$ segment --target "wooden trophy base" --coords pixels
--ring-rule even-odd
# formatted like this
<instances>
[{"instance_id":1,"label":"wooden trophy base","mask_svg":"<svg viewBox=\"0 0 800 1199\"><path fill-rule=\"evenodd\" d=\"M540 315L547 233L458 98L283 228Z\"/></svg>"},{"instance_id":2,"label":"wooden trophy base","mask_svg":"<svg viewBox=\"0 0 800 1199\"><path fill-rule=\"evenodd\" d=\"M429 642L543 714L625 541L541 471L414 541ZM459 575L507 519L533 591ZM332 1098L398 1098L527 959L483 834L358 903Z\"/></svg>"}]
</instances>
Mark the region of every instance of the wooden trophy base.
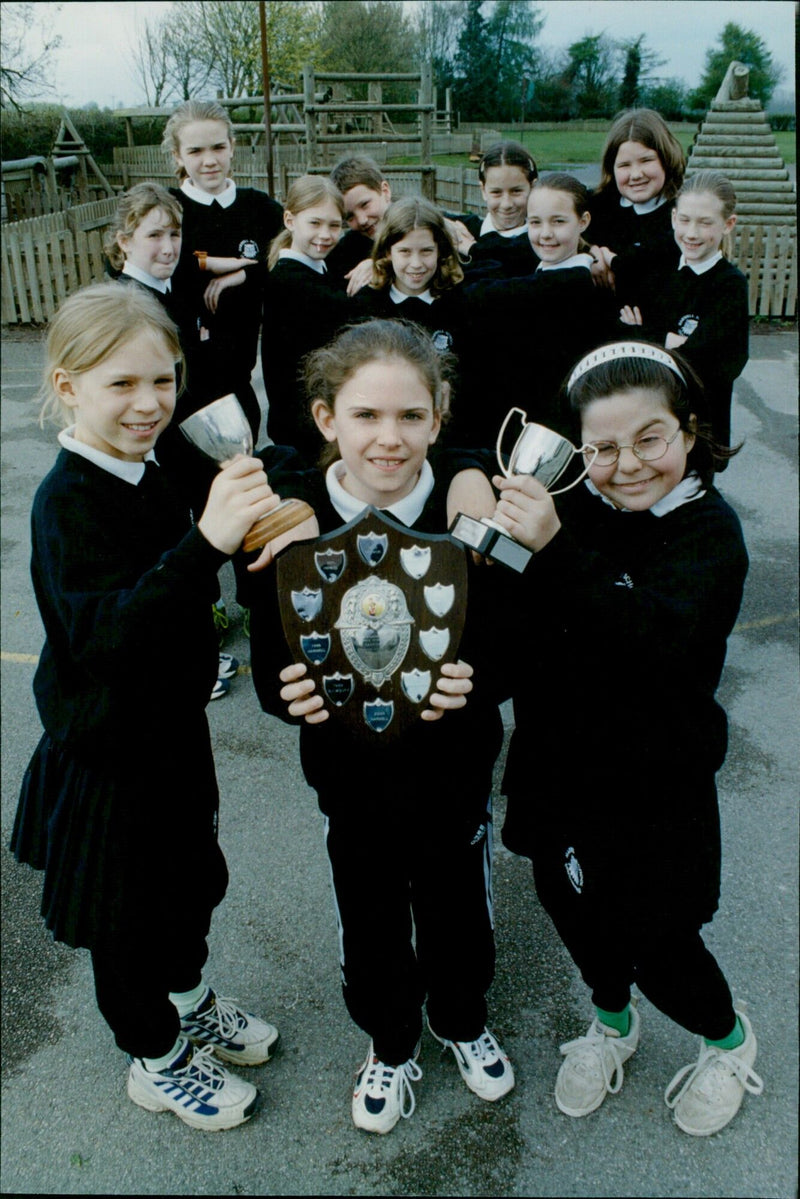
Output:
<instances>
[{"instance_id":1,"label":"wooden trophy base","mask_svg":"<svg viewBox=\"0 0 800 1199\"><path fill-rule=\"evenodd\" d=\"M293 499L283 500L279 506L256 522L245 537L242 548L247 553L261 548L273 539L293 528L300 523L314 515L313 509L304 501Z\"/></svg>"}]
</instances>

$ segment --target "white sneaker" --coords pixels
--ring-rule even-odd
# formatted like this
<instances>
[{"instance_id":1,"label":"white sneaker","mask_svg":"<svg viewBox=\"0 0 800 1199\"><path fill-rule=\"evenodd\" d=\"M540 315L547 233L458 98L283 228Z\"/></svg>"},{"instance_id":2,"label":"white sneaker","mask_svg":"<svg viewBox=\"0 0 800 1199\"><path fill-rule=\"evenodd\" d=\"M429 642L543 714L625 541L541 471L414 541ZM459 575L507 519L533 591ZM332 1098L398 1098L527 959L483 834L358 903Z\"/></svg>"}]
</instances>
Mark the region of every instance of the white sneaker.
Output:
<instances>
[{"instance_id":1,"label":"white sneaker","mask_svg":"<svg viewBox=\"0 0 800 1199\"><path fill-rule=\"evenodd\" d=\"M429 1031L441 1045L452 1050L462 1077L469 1088L483 1100L495 1101L509 1092L516 1085L513 1069L507 1056L491 1032L487 1028L474 1042L454 1042L438 1036L428 1023Z\"/></svg>"},{"instance_id":2,"label":"white sneaker","mask_svg":"<svg viewBox=\"0 0 800 1199\"><path fill-rule=\"evenodd\" d=\"M597 1109L609 1094L616 1094L621 1088L624 1077L623 1064L635 1051L638 1046L640 1019L635 1007L631 1004L629 1032L624 1036L595 1018L584 1036L561 1045L559 1050L565 1059L558 1073L555 1089L556 1104L563 1113L573 1117L581 1117Z\"/></svg>"},{"instance_id":3,"label":"white sneaker","mask_svg":"<svg viewBox=\"0 0 800 1199\"><path fill-rule=\"evenodd\" d=\"M409 1118L415 1110L415 1098L410 1084L422 1078L422 1071L413 1058L398 1066L388 1066L375 1056L372 1042L370 1042L369 1052L363 1065L358 1072L352 1100L352 1117L356 1127L380 1134L388 1133L398 1122L400 1118Z\"/></svg>"},{"instance_id":4,"label":"white sneaker","mask_svg":"<svg viewBox=\"0 0 800 1199\"><path fill-rule=\"evenodd\" d=\"M701 1038L700 1054L696 1062L685 1067L676 1074L665 1091L665 1102L672 1111L676 1124L687 1134L695 1136L709 1136L726 1126L738 1112L746 1091L758 1096L763 1090L763 1080L752 1070L757 1051L757 1042L748 1018L742 1011L736 1011L745 1032L745 1041L734 1050L723 1050L709 1045ZM682 1082L680 1089L672 1098L671 1093Z\"/></svg>"},{"instance_id":5,"label":"white sneaker","mask_svg":"<svg viewBox=\"0 0 800 1199\"><path fill-rule=\"evenodd\" d=\"M259 1065L268 1061L279 1038L278 1030L272 1025L241 1009L230 999L218 996L209 988L197 1008L181 1018L181 1033L196 1044L210 1045L218 1058L244 1066Z\"/></svg>"},{"instance_id":6,"label":"white sneaker","mask_svg":"<svg viewBox=\"0 0 800 1199\"><path fill-rule=\"evenodd\" d=\"M253 1085L231 1074L213 1058L210 1045L197 1051L188 1041L182 1041L181 1049L170 1066L158 1072L148 1071L140 1059L132 1058L127 1083L128 1095L135 1103L149 1111L170 1110L191 1127L212 1131L235 1127L250 1118L257 1106L258 1092Z\"/></svg>"}]
</instances>

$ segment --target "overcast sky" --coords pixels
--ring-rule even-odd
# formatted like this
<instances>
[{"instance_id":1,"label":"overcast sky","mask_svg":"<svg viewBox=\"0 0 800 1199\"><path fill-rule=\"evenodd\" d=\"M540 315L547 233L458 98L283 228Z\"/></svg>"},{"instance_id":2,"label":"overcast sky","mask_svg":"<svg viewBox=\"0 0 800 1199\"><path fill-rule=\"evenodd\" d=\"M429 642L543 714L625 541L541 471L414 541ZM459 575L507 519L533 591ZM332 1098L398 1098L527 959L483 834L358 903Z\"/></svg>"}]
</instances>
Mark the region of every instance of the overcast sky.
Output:
<instances>
[{"instance_id":1,"label":"overcast sky","mask_svg":"<svg viewBox=\"0 0 800 1199\"><path fill-rule=\"evenodd\" d=\"M537 0L536 8L547 18L539 40L544 47L559 50L585 35L605 32L614 39L646 35L648 47L667 60L659 70L660 76L681 78L693 87L702 73L706 51L715 44L726 22L732 21L757 32L785 73L780 89L794 91L794 3L790 0ZM37 3L37 10L47 10L48 29L62 36L62 45L56 55L53 76L56 101L73 107L96 101L101 107L131 106L145 101L130 65L130 47L144 21L169 7L168 3L102 0L94 3Z\"/></svg>"}]
</instances>

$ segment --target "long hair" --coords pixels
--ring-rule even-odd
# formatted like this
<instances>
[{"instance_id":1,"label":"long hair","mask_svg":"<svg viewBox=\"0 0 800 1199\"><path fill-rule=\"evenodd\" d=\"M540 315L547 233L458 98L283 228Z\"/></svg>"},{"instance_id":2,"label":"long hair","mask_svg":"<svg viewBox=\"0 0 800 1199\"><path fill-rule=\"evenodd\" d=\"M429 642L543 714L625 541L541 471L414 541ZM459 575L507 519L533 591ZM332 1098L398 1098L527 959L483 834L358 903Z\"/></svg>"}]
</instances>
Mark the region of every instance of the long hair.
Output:
<instances>
[{"instance_id":1,"label":"long hair","mask_svg":"<svg viewBox=\"0 0 800 1199\"><path fill-rule=\"evenodd\" d=\"M715 197L720 203L723 220L727 221L730 217L735 215L736 203L736 194L732 183L723 173L702 169L686 178L677 196L676 203L683 195L707 193ZM722 238L721 249L724 257L730 258L732 250L732 238L730 232L726 232Z\"/></svg>"},{"instance_id":2,"label":"long hair","mask_svg":"<svg viewBox=\"0 0 800 1199\"><path fill-rule=\"evenodd\" d=\"M414 229L426 229L431 233L438 251L437 269L430 283L431 293L436 297L464 280L464 273L460 265L456 247L447 229L444 216L438 207L425 198L413 196L405 196L392 203L387 210L376 232L372 250L374 281L373 286L378 289L388 287L395 278L390 255L391 248Z\"/></svg>"},{"instance_id":3,"label":"long hair","mask_svg":"<svg viewBox=\"0 0 800 1199\"><path fill-rule=\"evenodd\" d=\"M179 181L188 177L185 167L178 160L180 149L180 133L187 124L199 121L219 121L225 125L227 138L233 147L235 140L233 126L227 110L215 101L188 100L177 107L167 121L162 138L162 147L173 162L175 173Z\"/></svg>"},{"instance_id":4,"label":"long hair","mask_svg":"<svg viewBox=\"0 0 800 1199\"><path fill-rule=\"evenodd\" d=\"M597 191L616 190L614 166L620 147L626 142L637 142L654 151L658 156L665 174L665 182L662 192L665 200L673 200L682 184L686 165L686 160L682 147L658 112L646 108L621 111L614 119L606 138L601 159L601 179Z\"/></svg>"},{"instance_id":5,"label":"long hair","mask_svg":"<svg viewBox=\"0 0 800 1199\"><path fill-rule=\"evenodd\" d=\"M538 175L536 163L532 155L521 143L511 140L505 140L494 144L483 154L478 167L478 178L481 183L486 183L486 170L493 166L516 166L521 169L530 183L534 182Z\"/></svg>"},{"instance_id":6,"label":"long hair","mask_svg":"<svg viewBox=\"0 0 800 1199\"><path fill-rule=\"evenodd\" d=\"M532 191L538 189L547 189L564 193L570 197L574 213L579 218L590 212L589 203L589 190L575 177L566 173L558 172L552 172L537 179L532 186ZM578 250L588 250L590 244L581 236L578 245Z\"/></svg>"},{"instance_id":7,"label":"long hair","mask_svg":"<svg viewBox=\"0 0 800 1199\"><path fill-rule=\"evenodd\" d=\"M131 187L119 197L113 221L104 238L103 249L111 265L118 270L123 267L126 255L119 244L118 237L131 237L144 218L155 209L162 209L170 221L171 227L180 230L182 225L182 208L177 199L161 186L152 182L142 182Z\"/></svg>"},{"instance_id":8,"label":"long hair","mask_svg":"<svg viewBox=\"0 0 800 1199\"><path fill-rule=\"evenodd\" d=\"M284 206L284 212L296 214L329 200L334 203L344 220L345 207L341 192L328 177L320 175L304 175L294 181L289 187ZM268 266L271 271L277 263L281 250L290 246L292 238L291 230L285 228L271 241L268 259Z\"/></svg>"}]
</instances>

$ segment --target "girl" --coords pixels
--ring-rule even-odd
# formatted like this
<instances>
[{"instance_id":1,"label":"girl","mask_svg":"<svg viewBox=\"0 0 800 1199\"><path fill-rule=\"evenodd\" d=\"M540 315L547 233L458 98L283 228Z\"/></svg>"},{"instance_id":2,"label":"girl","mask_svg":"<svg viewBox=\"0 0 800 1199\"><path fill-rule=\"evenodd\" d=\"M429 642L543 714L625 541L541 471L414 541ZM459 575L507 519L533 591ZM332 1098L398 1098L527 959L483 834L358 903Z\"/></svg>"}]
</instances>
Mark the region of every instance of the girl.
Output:
<instances>
[{"instance_id":1,"label":"girl","mask_svg":"<svg viewBox=\"0 0 800 1199\"><path fill-rule=\"evenodd\" d=\"M465 284L466 326L480 325L482 337L465 340L462 370L466 388L465 404L459 417L458 442L476 445L493 445L507 409L518 402L533 421L558 429L559 415L556 400L563 375L581 354L606 339L611 323L591 278L591 260L583 235L590 222L588 191L571 175L553 173L535 181L527 202L528 235L539 265L525 278L471 282L468 274ZM529 345L530 357L520 351Z\"/></svg>"},{"instance_id":2,"label":"girl","mask_svg":"<svg viewBox=\"0 0 800 1199\"><path fill-rule=\"evenodd\" d=\"M319 452L319 437L304 412L302 388L298 378L298 365L305 354L325 343L354 312L352 302L331 281L324 262L340 237L344 219L344 204L338 189L324 176L305 175L294 181L288 191L283 216L284 229L271 245L269 259L270 268L261 351L263 376L269 404L267 431L273 442L292 446L311 463Z\"/></svg>"},{"instance_id":3,"label":"girl","mask_svg":"<svg viewBox=\"0 0 800 1199\"><path fill-rule=\"evenodd\" d=\"M598 284L615 289L618 302L625 303L639 270L656 256L672 263L676 258L670 220L670 204L680 188L685 170L685 157L681 146L659 114L649 108L624 111L615 118L606 140L601 161L601 181L591 200L593 273Z\"/></svg>"},{"instance_id":4,"label":"girl","mask_svg":"<svg viewBox=\"0 0 800 1199\"><path fill-rule=\"evenodd\" d=\"M151 451L175 408L175 367L181 357L177 331L160 304L143 290L105 282L76 293L61 306L48 331L44 415L61 411L74 422L59 438L62 452L36 493L32 517L32 577L46 638L33 686L44 732L23 781L10 847L18 859L44 870L43 918L57 940L91 951L97 1001L120 1049L129 1055L128 1096L146 1110L171 1110L194 1128L232 1128L253 1114L256 1088L229 1073L212 1056L249 1065L267 1061L278 1035L274 1028L216 995L202 979L211 913L226 892L227 868L217 841L218 793L204 709L216 674L217 647L210 610L220 566L237 549L252 522L275 505L259 460L240 457L218 473L196 526L158 468ZM168 640L176 668L170 688L154 688L142 665L159 635ZM181 877L191 884L177 885L174 865L180 861Z\"/></svg>"},{"instance_id":5,"label":"girl","mask_svg":"<svg viewBox=\"0 0 800 1199\"><path fill-rule=\"evenodd\" d=\"M252 188L240 188L229 178L235 143L233 128L226 110L216 102L188 101L179 106L166 123L162 145L172 161L181 186L172 192L183 207L183 244L174 286L192 297L198 321L198 338L210 342L211 353L188 357L188 385L192 394L205 403L233 391L243 405L257 443L261 416L260 407L250 381L257 358L268 245L281 228L281 207L263 192Z\"/></svg>"},{"instance_id":6,"label":"girl","mask_svg":"<svg viewBox=\"0 0 800 1199\"><path fill-rule=\"evenodd\" d=\"M508 140L496 143L485 152L479 164L478 172L481 194L488 211L483 219L470 213L454 218L459 235L459 249L464 257L468 276L488 275L514 277L531 273L538 264L526 231L526 207L531 188L538 176L536 164L532 156L520 143Z\"/></svg>"},{"instance_id":7,"label":"girl","mask_svg":"<svg viewBox=\"0 0 800 1199\"><path fill-rule=\"evenodd\" d=\"M692 175L682 186L672 212L672 225L681 260L670 270L650 270L641 288L641 307L627 304L619 311L622 324L641 326L641 335L670 349L680 348L682 355L691 363L704 384L714 440L729 445L733 383L748 361L749 318L746 277L726 258L726 246L736 222L736 195L728 178L715 172L703 171ZM717 469L725 469L725 461Z\"/></svg>"},{"instance_id":8,"label":"girl","mask_svg":"<svg viewBox=\"0 0 800 1199\"><path fill-rule=\"evenodd\" d=\"M690 367L672 353L646 343L628 342L603 346L578 362L565 387L576 438L599 449L586 486L568 493L558 511L546 491L529 475L494 481L502 491L495 518L536 554L519 583L527 617L538 636L527 640L523 672L548 681L547 704L515 696L515 722L503 786L510 802L503 837L508 848L532 858L537 893L591 990L596 1014L586 1035L562 1045L555 1095L559 1109L572 1117L586 1116L623 1085L623 1064L637 1049L641 1020L629 997L633 982L664 1013L701 1038L698 1060L677 1072L664 1095L679 1127L690 1135L709 1136L734 1118L746 1090L759 1094L763 1085L753 1070L757 1046L749 1019L733 1005L727 981L700 935L719 903L720 830L715 778L726 753L726 715L714 698L749 564L738 519L713 486L715 462L732 454L711 441L703 424L702 390ZM535 794L531 787L531 742L538 742Z\"/></svg>"},{"instance_id":9,"label":"girl","mask_svg":"<svg viewBox=\"0 0 800 1199\"><path fill-rule=\"evenodd\" d=\"M497 1100L514 1086L513 1068L486 1025L486 997L494 967L490 880L492 768L503 738L493 669L501 657L475 641L494 625L484 607L481 579L470 593L470 608L463 646L476 663L476 688L463 708L471 668L462 663L443 665L429 708L397 745L362 743L330 728L303 665L284 668L279 695L278 669L286 661L273 587L252 609L251 647L254 684L264 709L284 718L304 718L300 742L302 768L323 812L339 924L344 1000L353 1019L371 1038L368 1056L357 1077L351 1110L357 1127L383 1134L415 1109L411 1083L422 1077L416 1059L426 995L429 1026L436 1039L452 1050L467 1086L485 1100ZM313 504L323 533L338 528L372 503L403 523L430 532L446 528L444 479L435 476L427 457L438 436L447 405L449 363L419 328L396 320L374 320L349 327L308 359L305 376L313 417L334 458L326 473L318 472Z\"/></svg>"}]
</instances>

